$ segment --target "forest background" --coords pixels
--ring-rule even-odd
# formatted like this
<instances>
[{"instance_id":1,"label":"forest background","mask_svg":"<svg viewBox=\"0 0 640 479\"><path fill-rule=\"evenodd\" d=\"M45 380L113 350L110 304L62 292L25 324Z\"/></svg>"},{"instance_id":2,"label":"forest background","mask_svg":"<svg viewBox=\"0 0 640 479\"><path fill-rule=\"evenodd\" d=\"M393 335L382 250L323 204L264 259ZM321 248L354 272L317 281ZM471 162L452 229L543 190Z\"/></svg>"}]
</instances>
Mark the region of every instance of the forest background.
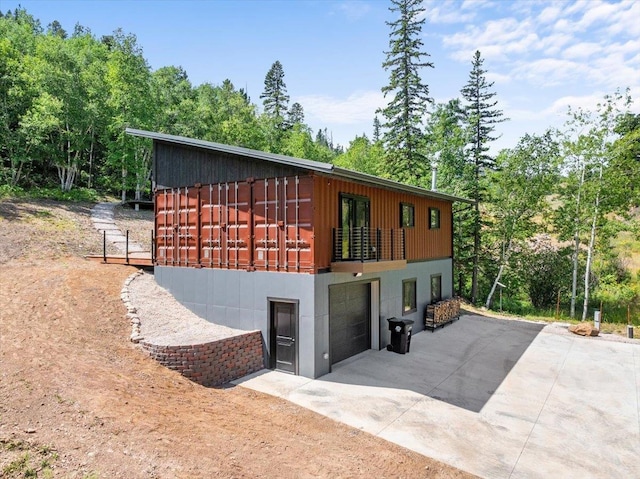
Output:
<instances>
[{"instance_id":1,"label":"forest background","mask_svg":"<svg viewBox=\"0 0 640 479\"><path fill-rule=\"evenodd\" d=\"M327 128L313 132L305 122L303 105L289 102L284 69L277 59L266 74L264 90L256 102L232 83L192 85L185 70L171 65L152 71L135 36L118 30L99 39L81 24L68 33L57 21L44 27L24 9L0 13L0 197L43 196L76 200L94 200L106 194L138 199L149 194L151 147L149 141L124 134L125 127L163 132L325 162L430 189L432 164L438 169L437 190L476 200L475 207L456 206L454 248L456 293L475 303L521 315L588 318L595 308L602 308L604 321L640 323L640 115L630 112L631 99L625 89L611 92L592 110L570 107L564 127L538 135L525 135L512 147L490 155L496 124L508 121L497 107L497 93L488 79L481 51L471 58L468 82L461 79L460 97L434 104L420 73L433 67L420 39L422 6L420 0L392 0L389 45L383 67L389 74L389 84L381 88L390 103L372 119L373 137L357 136L347 145L335 145Z\"/></svg>"}]
</instances>

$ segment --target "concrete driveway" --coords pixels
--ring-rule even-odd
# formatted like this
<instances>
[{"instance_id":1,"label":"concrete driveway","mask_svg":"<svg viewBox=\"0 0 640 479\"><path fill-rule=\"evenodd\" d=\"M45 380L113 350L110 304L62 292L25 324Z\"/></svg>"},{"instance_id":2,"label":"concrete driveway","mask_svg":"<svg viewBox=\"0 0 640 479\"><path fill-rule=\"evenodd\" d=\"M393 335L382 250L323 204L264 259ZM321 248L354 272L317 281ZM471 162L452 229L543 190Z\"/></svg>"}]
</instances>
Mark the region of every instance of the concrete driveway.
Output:
<instances>
[{"instance_id":1,"label":"concrete driveway","mask_svg":"<svg viewBox=\"0 0 640 479\"><path fill-rule=\"evenodd\" d=\"M426 331L413 335L410 354L401 355L385 351L368 351L334 366L333 372L316 380L264 370L234 383L280 397L331 418L480 476L490 478L640 478L640 345L571 335L560 328L521 321L510 321L474 316L463 316L460 320L433 333Z\"/></svg>"}]
</instances>

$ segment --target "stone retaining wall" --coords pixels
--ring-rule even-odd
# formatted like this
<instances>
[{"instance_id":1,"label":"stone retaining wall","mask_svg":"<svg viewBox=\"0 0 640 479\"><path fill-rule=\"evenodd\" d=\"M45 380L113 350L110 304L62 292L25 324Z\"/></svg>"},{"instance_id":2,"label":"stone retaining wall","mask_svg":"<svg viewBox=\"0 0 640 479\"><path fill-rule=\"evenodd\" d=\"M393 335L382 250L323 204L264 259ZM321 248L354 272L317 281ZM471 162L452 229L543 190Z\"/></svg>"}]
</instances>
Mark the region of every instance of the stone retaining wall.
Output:
<instances>
[{"instance_id":1,"label":"stone retaining wall","mask_svg":"<svg viewBox=\"0 0 640 479\"><path fill-rule=\"evenodd\" d=\"M257 371L264 368L261 332L257 331L230 337L207 343L192 345L167 346L155 345L144 340L138 342L147 353L167 368L177 371L190 380L207 387L220 386L226 383Z\"/></svg>"}]
</instances>

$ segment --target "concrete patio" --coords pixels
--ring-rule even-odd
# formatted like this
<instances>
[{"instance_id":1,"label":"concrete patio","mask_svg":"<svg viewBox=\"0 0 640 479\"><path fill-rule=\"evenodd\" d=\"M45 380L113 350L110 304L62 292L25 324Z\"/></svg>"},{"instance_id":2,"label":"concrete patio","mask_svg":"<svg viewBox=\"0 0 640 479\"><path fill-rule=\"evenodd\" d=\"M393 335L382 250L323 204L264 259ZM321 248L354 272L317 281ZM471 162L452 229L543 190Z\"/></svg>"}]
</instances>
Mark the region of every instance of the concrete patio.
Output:
<instances>
[{"instance_id":1,"label":"concrete patio","mask_svg":"<svg viewBox=\"0 0 640 479\"><path fill-rule=\"evenodd\" d=\"M611 342L603 338L584 338L559 332L557 327L521 321L511 321L468 315L435 333L421 332L412 337L411 352L406 355L370 350L334 366L333 372L316 380L264 370L234 383L280 397L331 418L485 478L640 478L640 343Z\"/></svg>"}]
</instances>

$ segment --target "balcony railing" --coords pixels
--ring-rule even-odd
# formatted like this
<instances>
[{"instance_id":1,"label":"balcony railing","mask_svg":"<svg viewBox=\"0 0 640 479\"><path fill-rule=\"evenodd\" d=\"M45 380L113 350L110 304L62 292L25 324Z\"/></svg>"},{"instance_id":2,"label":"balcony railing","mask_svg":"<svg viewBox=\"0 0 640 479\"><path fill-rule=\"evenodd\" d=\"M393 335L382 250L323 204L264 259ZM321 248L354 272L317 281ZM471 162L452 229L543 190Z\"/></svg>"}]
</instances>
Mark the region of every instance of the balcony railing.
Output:
<instances>
[{"instance_id":1,"label":"balcony railing","mask_svg":"<svg viewBox=\"0 0 640 479\"><path fill-rule=\"evenodd\" d=\"M406 259L405 248L405 235L403 229L386 229L363 227L356 228L333 228L333 262L348 261L394 261Z\"/></svg>"}]
</instances>

